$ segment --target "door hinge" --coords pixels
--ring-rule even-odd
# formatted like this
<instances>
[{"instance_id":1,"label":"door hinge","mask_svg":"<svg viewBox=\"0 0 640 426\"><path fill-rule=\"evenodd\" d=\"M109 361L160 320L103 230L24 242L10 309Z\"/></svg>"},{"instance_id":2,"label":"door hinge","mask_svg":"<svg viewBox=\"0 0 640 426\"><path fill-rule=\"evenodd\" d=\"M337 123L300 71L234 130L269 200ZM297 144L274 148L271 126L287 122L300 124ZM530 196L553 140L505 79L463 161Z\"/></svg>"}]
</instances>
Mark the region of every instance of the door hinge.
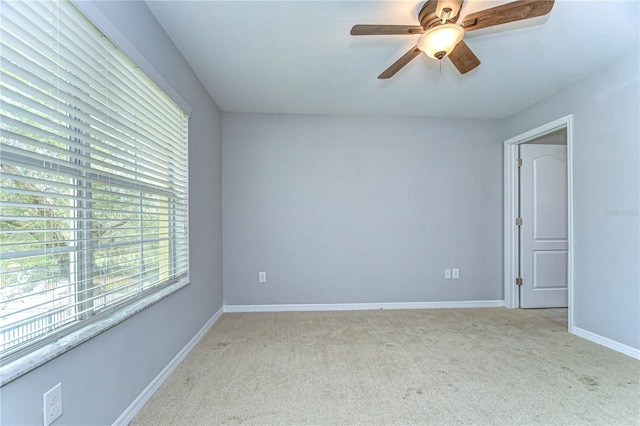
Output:
<instances>
[{"instance_id":1,"label":"door hinge","mask_svg":"<svg viewBox=\"0 0 640 426\"><path fill-rule=\"evenodd\" d=\"M522 165L522 160L523 159L519 158L515 160L516 167L521 167Z\"/></svg>"},{"instance_id":2,"label":"door hinge","mask_svg":"<svg viewBox=\"0 0 640 426\"><path fill-rule=\"evenodd\" d=\"M515 221L516 226L522 226L523 222L522 218L516 218Z\"/></svg>"},{"instance_id":3,"label":"door hinge","mask_svg":"<svg viewBox=\"0 0 640 426\"><path fill-rule=\"evenodd\" d=\"M517 277L515 280L516 285L518 286L522 286L523 282L522 278L521 277Z\"/></svg>"}]
</instances>

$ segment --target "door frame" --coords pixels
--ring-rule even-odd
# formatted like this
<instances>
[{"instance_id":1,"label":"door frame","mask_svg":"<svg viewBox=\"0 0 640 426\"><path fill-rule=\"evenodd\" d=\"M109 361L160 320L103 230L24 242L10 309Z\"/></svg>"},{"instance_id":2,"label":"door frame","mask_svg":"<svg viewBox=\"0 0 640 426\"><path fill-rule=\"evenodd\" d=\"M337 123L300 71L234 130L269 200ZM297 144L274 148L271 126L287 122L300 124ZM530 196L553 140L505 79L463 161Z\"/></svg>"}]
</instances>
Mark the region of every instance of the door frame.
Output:
<instances>
[{"instance_id":1,"label":"door frame","mask_svg":"<svg viewBox=\"0 0 640 426\"><path fill-rule=\"evenodd\" d=\"M504 144L504 296L505 308L519 308L519 294L515 281L518 271L518 235L515 223L518 205L517 169L515 165L518 157L518 145L528 142L555 131L565 128L567 136L567 208L568 254L567 258L568 284L568 331L573 333L574 325L574 231L573 208L573 115L571 114L540 126L506 140Z\"/></svg>"}]
</instances>

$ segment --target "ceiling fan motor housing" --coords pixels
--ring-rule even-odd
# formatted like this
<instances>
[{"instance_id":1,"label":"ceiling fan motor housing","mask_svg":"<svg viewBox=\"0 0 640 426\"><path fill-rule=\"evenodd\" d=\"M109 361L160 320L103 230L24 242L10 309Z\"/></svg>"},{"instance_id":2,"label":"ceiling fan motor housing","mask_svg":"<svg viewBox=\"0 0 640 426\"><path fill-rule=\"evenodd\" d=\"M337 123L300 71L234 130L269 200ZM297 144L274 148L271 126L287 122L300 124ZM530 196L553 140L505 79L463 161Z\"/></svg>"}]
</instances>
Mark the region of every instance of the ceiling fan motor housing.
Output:
<instances>
[{"instance_id":1,"label":"ceiling fan motor housing","mask_svg":"<svg viewBox=\"0 0 640 426\"><path fill-rule=\"evenodd\" d=\"M442 24L442 18L437 14L438 0L427 0L419 11L418 17L420 24L425 31L434 26ZM447 8L452 10L450 16L447 17L446 22L456 23L460 10L460 6L454 9L455 5ZM461 5L461 1L454 0L449 3L454 3Z\"/></svg>"},{"instance_id":2,"label":"ceiling fan motor housing","mask_svg":"<svg viewBox=\"0 0 640 426\"><path fill-rule=\"evenodd\" d=\"M437 3L436 14L442 19L446 21L451 20L455 21L459 14L462 6L462 0L438 0Z\"/></svg>"}]
</instances>

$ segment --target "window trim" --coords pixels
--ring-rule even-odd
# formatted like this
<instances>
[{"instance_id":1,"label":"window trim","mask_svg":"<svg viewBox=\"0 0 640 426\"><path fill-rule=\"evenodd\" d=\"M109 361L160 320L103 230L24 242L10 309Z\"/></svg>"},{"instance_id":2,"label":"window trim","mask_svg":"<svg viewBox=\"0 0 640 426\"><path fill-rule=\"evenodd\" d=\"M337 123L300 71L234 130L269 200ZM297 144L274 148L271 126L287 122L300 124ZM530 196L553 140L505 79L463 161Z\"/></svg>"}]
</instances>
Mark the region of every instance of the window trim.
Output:
<instances>
[{"instance_id":1,"label":"window trim","mask_svg":"<svg viewBox=\"0 0 640 426\"><path fill-rule=\"evenodd\" d=\"M149 307L182 289L190 284L190 266L186 275L174 282L170 283L151 293L142 295L139 299L123 306L114 307L112 314L84 324L76 330L64 335L62 330L60 338L52 340L40 347L8 362L0 364L0 388L70 350L75 348L132 317ZM168 96L181 108L186 115L188 120L192 113L192 108L146 59L93 3L81 0L68 0L75 7L125 55L145 73Z\"/></svg>"},{"instance_id":2,"label":"window trim","mask_svg":"<svg viewBox=\"0 0 640 426\"><path fill-rule=\"evenodd\" d=\"M21 357L0 367L0 387L31 371L62 354L74 348L117 325L172 294L185 287L190 283L187 277L142 298L138 301L116 310L114 314L84 326L78 330Z\"/></svg>"}]
</instances>

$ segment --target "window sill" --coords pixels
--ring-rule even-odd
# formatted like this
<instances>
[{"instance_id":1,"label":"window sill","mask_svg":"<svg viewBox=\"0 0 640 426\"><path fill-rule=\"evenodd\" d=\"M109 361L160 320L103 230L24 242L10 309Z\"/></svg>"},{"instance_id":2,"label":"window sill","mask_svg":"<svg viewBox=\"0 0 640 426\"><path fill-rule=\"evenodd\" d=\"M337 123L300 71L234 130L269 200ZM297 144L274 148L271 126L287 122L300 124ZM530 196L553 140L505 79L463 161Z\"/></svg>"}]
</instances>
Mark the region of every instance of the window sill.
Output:
<instances>
[{"instance_id":1,"label":"window sill","mask_svg":"<svg viewBox=\"0 0 640 426\"><path fill-rule=\"evenodd\" d=\"M0 387L14 380L62 354L76 347L107 330L115 326L161 300L183 288L189 284L188 278L168 286L132 304L125 307L109 317L88 325L54 342L9 363L0 366Z\"/></svg>"}]
</instances>

